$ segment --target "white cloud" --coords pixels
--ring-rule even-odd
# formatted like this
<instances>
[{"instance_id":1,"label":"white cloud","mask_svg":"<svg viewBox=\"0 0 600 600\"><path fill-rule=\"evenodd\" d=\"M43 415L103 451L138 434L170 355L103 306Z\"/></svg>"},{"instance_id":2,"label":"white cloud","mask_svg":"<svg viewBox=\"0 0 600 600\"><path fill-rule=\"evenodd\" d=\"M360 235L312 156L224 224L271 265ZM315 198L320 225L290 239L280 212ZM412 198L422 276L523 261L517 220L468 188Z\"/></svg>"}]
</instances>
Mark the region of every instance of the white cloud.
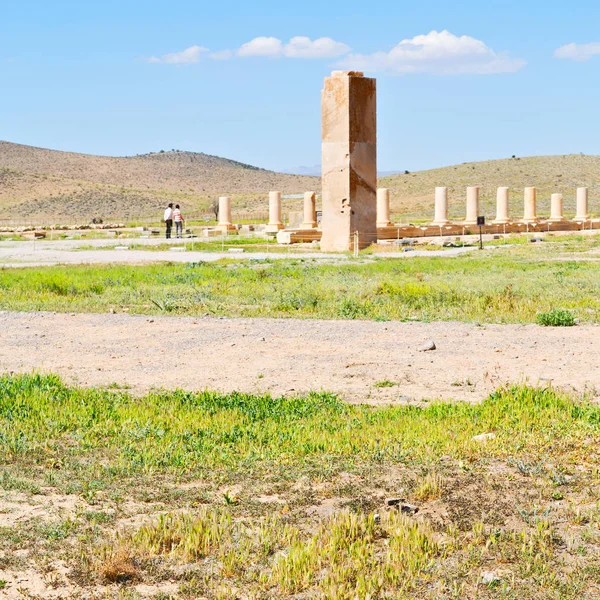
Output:
<instances>
[{"instance_id":1,"label":"white cloud","mask_svg":"<svg viewBox=\"0 0 600 600\"><path fill-rule=\"evenodd\" d=\"M273 37L258 37L244 44L237 50L236 54L241 57L298 58L312 59L335 58L347 54L351 48L345 44L326 37L319 38L314 40L304 36L292 37L286 45L280 39Z\"/></svg>"},{"instance_id":2,"label":"white cloud","mask_svg":"<svg viewBox=\"0 0 600 600\"><path fill-rule=\"evenodd\" d=\"M581 62L589 60L594 56L600 55L600 42L593 42L595 43L580 44L572 43L562 46L555 50L554 55L555 58L564 59L568 59Z\"/></svg>"},{"instance_id":3,"label":"white cloud","mask_svg":"<svg viewBox=\"0 0 600 600\"><path fill-rule=\"evenodd\" d=\"M258 37L242 45L237 51L237 55L241 57L264 57L275 58L283 55L283 42L277 38L271 37L263 37Z\"/></svg>"},{"instance_id":4,"label":"white cloud","mask_svg":"<svg viewBox=\"0 0 600 600\"><path fill-rule=\"evenodd\" d=\"M526 60L513 58L506 52L496 53L483 42L472 37L464 35L459 37L445 30L440 32L432 31L426 35L421 35L402 41L389 52L378 52L371 54L351 54L340 61L340 67L371 72L382 71L400 74L413 73L425 73L443 75L472 75L506 73L516 72L526 65Z\"/></svg>"},{"instance_id":5,"label":"white cloud","mask_svg":"<svg viewBox=\"0 0 600 600\"><path fill-rule=\"evenodd\" d=\"M326 37L319 38L313 41L309 37L297 36L292 38L284 48L284 56L294 58L335 58L341 56L350 52L351 48L345 44Z\"/></svg>"},{"instance_id":6,"label":"white cloud","mask_svg":"<svg viewBox=\"0 0 600 600\"><path fill-rule=\"evenodd\" d=\"M180 52L166 54L160 57L152 57L148 59L148 62L153 63L176 64L192 64L197 63L201 60L202 56L208 53L208 49L201 46L196 45L188 48Z\"/></svg>"}]
</instances>

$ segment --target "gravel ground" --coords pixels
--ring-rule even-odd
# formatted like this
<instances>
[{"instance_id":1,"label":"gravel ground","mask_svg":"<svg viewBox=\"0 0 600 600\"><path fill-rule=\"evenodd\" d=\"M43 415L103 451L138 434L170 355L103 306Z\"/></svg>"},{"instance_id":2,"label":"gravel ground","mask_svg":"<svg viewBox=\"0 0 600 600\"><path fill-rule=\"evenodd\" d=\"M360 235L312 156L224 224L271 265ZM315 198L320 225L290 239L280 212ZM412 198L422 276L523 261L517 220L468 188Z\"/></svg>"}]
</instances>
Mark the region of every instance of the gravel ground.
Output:
<instances>
[{"instance_id":1,"label":"gravel ground","mask_svg":"<svg viewBox=\"0 0 600 600\"><path fill-rule=\"evenodd\" d=\"M314 390L334 391L353 402L409 402L436 398L478 401L502 383L527 381L532 384L553 385L580 392L600 389L600 346L597 342L600 329L594 325L569 328L544 328L534 325L476 325L450 322L420 323L278 319L248 319L136 316L121 314L0 313L0 370L7 372L59 372L67 381L89 386L127 384L138 394L153 387L255 392L269 391L274 394L297 394ZM438 348L430 351L418 350L432 339ZM393 382L389 387L380 387L383 381Z\"/></svg>"},{"instance_id":2,"label":"gravel ground","mask_svg":"<svg viewBox=\"0 0 600 600\"><path fill-rule=\"evenodd\" d=\"M64 264L143 264L166 262L186 263L202 261L209 262L225 258L246 259L290 259L303 258L331 260L336 259L346 260L350 256L346 254L330 254L306 251L295 252L293 246L289 246L287 251L271 252L264 251L222 252L191 251L191 243L187 242L188 251L149 251L137 249L110 249L115 246L127 246L131 244L150 246L167 243L182 248L182 241L155 239L115 240L66 240L26 242L3 242L0 246L0 267L49 266ZM390 258L407 258L419 256L456 256L472 251L474 247L466 247L435 251L418 251L391 253L380 253L375 255ZM78 250L79 248L93 246L92 249ZM196 243L195 248L201 247L201 243Z\"/></svg>"}]
</instances>

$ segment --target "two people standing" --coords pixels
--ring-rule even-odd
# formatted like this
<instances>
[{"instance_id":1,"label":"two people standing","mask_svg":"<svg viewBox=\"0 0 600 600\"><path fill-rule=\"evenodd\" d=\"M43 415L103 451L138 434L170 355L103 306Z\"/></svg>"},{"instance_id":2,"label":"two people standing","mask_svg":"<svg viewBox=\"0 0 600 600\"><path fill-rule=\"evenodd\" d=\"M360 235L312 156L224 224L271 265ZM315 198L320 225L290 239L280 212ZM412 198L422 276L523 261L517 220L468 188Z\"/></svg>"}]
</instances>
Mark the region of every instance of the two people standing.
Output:
<instances>
[{"instance_id":1,"label":"two people standing","mask_svg":"<svg viewBox=\"0 0 600 600\"><path fill-rule=\"evenodd\" d=\"M166 226L166 239L170 239L173 225L175 222L176 238L182 238L184 220L179 203L173 209L173 203L169 203L164 213L163 220Z\"/></svg>"}]
</instances>

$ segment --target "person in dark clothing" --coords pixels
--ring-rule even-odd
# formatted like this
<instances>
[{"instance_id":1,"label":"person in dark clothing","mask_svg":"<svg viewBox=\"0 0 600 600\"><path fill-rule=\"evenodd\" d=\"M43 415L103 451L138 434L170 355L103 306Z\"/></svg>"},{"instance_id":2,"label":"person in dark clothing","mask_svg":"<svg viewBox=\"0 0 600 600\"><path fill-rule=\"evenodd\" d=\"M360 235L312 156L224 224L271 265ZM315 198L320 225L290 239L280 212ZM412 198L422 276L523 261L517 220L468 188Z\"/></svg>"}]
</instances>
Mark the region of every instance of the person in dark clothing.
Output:
<instances>
[{"instance_id":1,"label":"person in dark clothing","mask_svg":"<svg viewBox=\"0 0 600 600\"><path fill-rule=\"evenodd\" d=\"M171 232L173 224L173 203L169 203L167 208L165 210L163 220L166 226L166 239L171 239Z\"/></svg>"}]
</instances>

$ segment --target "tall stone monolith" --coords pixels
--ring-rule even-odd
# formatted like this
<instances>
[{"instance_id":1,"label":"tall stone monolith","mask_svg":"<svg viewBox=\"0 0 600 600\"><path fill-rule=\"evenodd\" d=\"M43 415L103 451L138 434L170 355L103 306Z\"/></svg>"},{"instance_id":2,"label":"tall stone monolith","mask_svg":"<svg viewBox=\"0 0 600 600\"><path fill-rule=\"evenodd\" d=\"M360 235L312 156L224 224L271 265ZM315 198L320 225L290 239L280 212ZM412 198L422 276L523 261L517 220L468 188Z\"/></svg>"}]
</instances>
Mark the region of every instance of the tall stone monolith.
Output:
<instances>
[{"instance_id":1,"label":"tall stone monolith","mask_svg":"<svg viewBox=\"0 0 600 600\"><path fill-rule=\"evenodd\" d=\"M322 94L322 227L321 250L326 251L346 251L353 248L355 234L358 234L358 248L364 248L376 241L377 200L376 196L377 180L376 113L376 79L365 78L361 72L345 71L334 71L330 77L325 78Z\"/></svg>"}]
</instances>

